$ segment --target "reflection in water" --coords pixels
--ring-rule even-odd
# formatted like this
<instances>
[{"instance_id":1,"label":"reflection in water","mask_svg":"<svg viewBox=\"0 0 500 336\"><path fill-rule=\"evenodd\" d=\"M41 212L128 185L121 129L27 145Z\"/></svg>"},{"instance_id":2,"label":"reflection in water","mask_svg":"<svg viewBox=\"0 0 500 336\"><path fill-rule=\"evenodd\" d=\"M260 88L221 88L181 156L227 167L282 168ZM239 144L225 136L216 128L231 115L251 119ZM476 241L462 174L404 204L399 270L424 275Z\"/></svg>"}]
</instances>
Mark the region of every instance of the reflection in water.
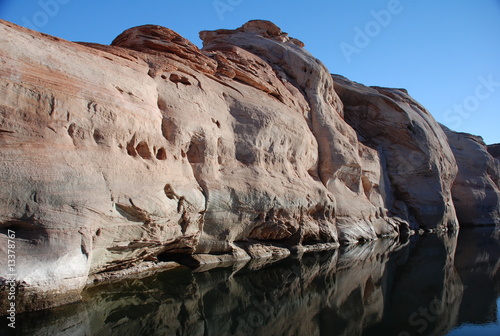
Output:
<instances>
[{"instance_id":1,"label":"reflection in water","mask_svg":"<svg viewBox=\"0 0 500 336\"><path fill-rule=\"evenodd\" d=\"M260 264L236 264L229 268L220 268L204 272L195 272L183 267L140 280L128 280L91 289L86 292L82 303L42 312L18 316L17 335L191 335L447 335L451 330L453 335L466 335L469 327L479 324L499 334L497 299L500 295L500 241L491 230L463 230L457 240L457 235L413 237L404 245L392 240L382 240L334 251L304 255L301 259L289 258L264 267Z\"/></svg>"}]
</instances>

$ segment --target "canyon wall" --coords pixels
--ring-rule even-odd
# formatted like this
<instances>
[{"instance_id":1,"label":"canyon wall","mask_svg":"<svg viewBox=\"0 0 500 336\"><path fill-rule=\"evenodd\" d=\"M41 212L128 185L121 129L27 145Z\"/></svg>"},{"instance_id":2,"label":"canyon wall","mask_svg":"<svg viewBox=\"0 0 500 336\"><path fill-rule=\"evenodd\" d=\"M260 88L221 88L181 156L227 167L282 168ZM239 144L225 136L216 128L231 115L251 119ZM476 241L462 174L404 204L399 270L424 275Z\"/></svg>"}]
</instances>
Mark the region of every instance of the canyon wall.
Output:
<instances>
[{"instance_id":1,"label":"canyon wall","mask_svg":"<svg viewBox=\"0 0 500 336\"><path fill-rule=\"evenodd\" d=\"M5 251L9 234L15 234L18 288L23 298L19 310L41 309L77 300L83 287L98 276L159 261L187 260L195 264L255 258L281 258L293 252L328 249L387 236L408 235L414 230L441 231L458 227L454 182L463 161L456 159L445 133L427 111L402 90L366 87L330 73L323 64L304 49L304 43L290 37L269 21L251 21L236 30L201 31L203 50L168 28L151 25L130 28L108 45L70 42L0 21L0 203L0 234L2 255ZM484 223L483 215L475 209L482 196L465 186L461 192L475 199L460 208ZM489 173L493 194L498 195L498 175ZM498 171L498 162L483 152L489 168ZM7 260L0 261L5 288ZM488 219L499 221L494 209ZM485 169L471 172L484 176Z\"/></svg>"}]
</instances>

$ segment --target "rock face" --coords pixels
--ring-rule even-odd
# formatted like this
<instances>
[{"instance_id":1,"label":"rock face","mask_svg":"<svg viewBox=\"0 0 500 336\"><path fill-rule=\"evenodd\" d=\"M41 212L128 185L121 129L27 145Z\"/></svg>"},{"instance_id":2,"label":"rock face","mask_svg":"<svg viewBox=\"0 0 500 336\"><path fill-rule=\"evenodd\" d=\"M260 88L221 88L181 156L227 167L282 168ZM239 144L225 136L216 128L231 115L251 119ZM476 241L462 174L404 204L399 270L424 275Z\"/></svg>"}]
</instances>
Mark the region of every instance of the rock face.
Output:
<instances>
[{"instance_id":1,"label":"rock face","mask_svg":"<svg viewBox=\"0 0 500 336\"><path fill-rule=\"evenodd\" d=\"M237 29L200 32L205 47L200 49L168 28L150 25L132 28L119 35L110 46L70 42L31 31L1 20L0 81L0 238L6 242L8 233L15 232L18 288L23 298L18 309L40 309L76 300L88 278L137 266L143 262L178 260L188 257L197 263L265 257L279 259L293 251L306 251L407 233L412 229L444 229L458 226L450 191L458 169L445 135L433 117L402 90L365 87L329 73L323 64L306 51L303 43L290 37L269 21L251 21ZM6 260L1 260L0 267L7 270ZM5 242L0 248L7 254Z\"/></svg>"},{"instance_id":2,"label":"rock face","mask_svg":"<svg viewBox=\"0 0 500 336\"><path fill-rule=\"evenodd\" d=\"M235 31L220 30L200 33L206 51L213 53L215 59L233 60L237 64L229 65L224 61L221 75L232 77L232 73L227 73L227 69L235 69L235 79L251 85L255 82L244 77L252 77L252 71L259 79L272 84L269 88L258 86L279 104L273 110L289 121L286 127L268 110L260 118L256 113L259 109L253 107L250 112L242 106L242 98L229 102L231 114L241 116L247 121L245 138L236 141L237 152L250 153L242 158L246 167L263 166L276 177L284 174L286 178L285 186L297 185L293 174L309 186L293 198L293 205L287 201L264 199L252 201L254 210L264 204L278 201L272 215L284 216L285 230L266 220L251 230L250 238L267 240L268 232L275 234L283 232L285 238L296 232L300 233L298 239L303 242L336 240L337 232L340 241L353 242L364 239L373 239L379 235L396 233L399 229L398 222L390 219L384 206L378 187L381 176L378 154L359 143L355 131L342 120L342 103L334 90L332 78L324 65L302 48L300 43L290 38L272 23L261 21L251 21ZM221 214L236 212L241 217L242 209L234 208L234 202L226 202L223 209L209 209L205 218L215 222L222 222ZM278 130L303 142L305 149L297 151L292 139L275 140ZM295 187L288 191L274 190L270 196L283 195L289 199ZM251 60L266 72L262 75L247 64ZM282 150L286 150L282 158L266 160L270 153L279 154ZM269 183L254 190L252 197L256 197L255 191L261 188L264 194L269 194ZM258 120L262 118L273 118L268 127ZM266 204L260 215L263 219L269 215ZM238 75L243 65L247 70L245 76ZM291 130L290 120L294 127L302 126L298 132ZM232 222L227 222L229 226L223 229L234 231ZM264 153L263 159L251 153ZM318 191L310 190L310 186L318 186ZM269 173L259 174L260 180ZM250 172L246 170L244 174L248 177ZM234 133L242 133L236 128ZM236 181L228 182L234 186Z\"/></svg>"},{"instance_id":3,"label":"rock face","mask_svg":"<svg viewBox=\"0 0 500 336\"><path fill-rule=\"evenodd\" d=\"M409 96L405 90L374 87L368 87L352 82L341 76L334 76L336 89L344 104L345 120L358 132L361 143L378 150L384 158L385 172L394 190L392 204L388 204L389 208L412 222L412 227L437 228L457 226L454 206L451 197L451 187L457 173L457 166L453 155L447 142L446 136L429 112Z\"/></svg>"},{"instance_id":4,"label":"rock face","mask_svg":"<svg viewBox=\"0 0 500 336\"><path fill-rule=\"evenodd\" d=\"M492 156L498 160L500 160L500 144L492 144L487 146L487 149L491 156Z\"/></svg>"},{"instance_id":5,"label":"rock face","mask_svg":"<svg viewBox=\"0 0 500 336\"><path fill-rule=\"evenodd\" d=\"M443 126L442 127L448 138L450 145L458 164L459 171L452 188L453 201L456 207L457 217L462 225L490 225L500 220L500 167L497 160L489 154L488 149L481 137L465 133L460 133L454 132Z\"/></svg>"}]
</instances>

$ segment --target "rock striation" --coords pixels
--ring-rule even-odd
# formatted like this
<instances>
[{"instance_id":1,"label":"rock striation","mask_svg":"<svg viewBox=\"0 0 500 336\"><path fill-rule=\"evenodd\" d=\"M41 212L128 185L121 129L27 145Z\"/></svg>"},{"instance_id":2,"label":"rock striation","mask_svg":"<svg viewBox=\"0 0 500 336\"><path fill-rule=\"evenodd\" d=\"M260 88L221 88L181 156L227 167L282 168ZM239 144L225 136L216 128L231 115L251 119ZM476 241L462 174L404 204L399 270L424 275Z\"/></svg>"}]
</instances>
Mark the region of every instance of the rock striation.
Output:
<instances>
[{"instance_id":1,"label":"rock striation","mask_svg":"<svg viewBox=\"0 0 500 336\"><path fill-rule=\"evenodd\" d=\"M254 20L235 30L202 31L202 50L167 27L149 25L132 28L122 33L109 45L70 42L0 21L0 162L0 238L6 242L9 231L15 233L19 292L22 297L19 311L41 309L76 300L89 280L158 261L181 261L193 265L253 258L281 259L292 252L333 248L386 236L408 235L414 229L441 230L458 227L454 180L464 163L450 147L445 132L425 109L412 99L405 90L366 87L330 73L323 64L308 52L301 41L290 37L270 21ZM470 213L470 223L499 223L494 209L485 215L475 210ZM499 167L485 150L481 154L489 168L470 171L481 178ZM478 191L485 183L459 191L481 202ZM498 196L498 174L489 174L493 191ZM0 261L2 272L8 267Z\"/></svg>"}]
</instances>

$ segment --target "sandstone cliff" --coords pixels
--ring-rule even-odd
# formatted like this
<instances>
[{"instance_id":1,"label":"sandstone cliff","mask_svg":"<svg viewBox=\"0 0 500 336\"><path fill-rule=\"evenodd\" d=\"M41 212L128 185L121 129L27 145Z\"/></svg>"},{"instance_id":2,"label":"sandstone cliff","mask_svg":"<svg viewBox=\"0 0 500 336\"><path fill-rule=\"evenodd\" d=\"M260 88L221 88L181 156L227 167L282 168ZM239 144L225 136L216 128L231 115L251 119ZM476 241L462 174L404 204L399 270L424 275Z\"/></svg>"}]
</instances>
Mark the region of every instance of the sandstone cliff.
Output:
<instances>
[{"instance_id":1,"label":"sandstone cliff","mask_svg":"<svg viewBox=\"0 0 500 336\"><path fill-rule=\"evenodd\" d=\"M403 218L412 220L413 227L433 228L446 226L451 227L457 226L454 205L451 198L451 187L457 173L457 165L444 133L429 112L409 96L406 90L364 86L350 81L340 76L335 76L335 87L345 106L345 119L358 133L360 141L366 145L378 150L385 164L384 170L393 189L393 197L397 203L396 208L403 214Z\"/></svg>"},{"instance_id":2,"label":"sandstone cliff","mask_svg":"<svg viewBox=\"0 0 500 336\"><path fill-rule=\"evenodd\" d=\"M480 137L469 134L454 132L443 126L442 127L446 134L459 168L458 173L452 188L453 201L456 207L456 214L461 225L490 225L498 221L500 217L500 166L497 160L489 154L487 146Z\"/></svg>"},{"instance_id":3,"label":"sandstone cliff","mask_svg":"<svg viewBox=\"0 0 500 336\"><path fill-rule=\"evenodd\" d=\"M69 42L0 21L0 161L0 235L4 241L9 230L16 233L19 289L26 300L38 299L26 309L37 309L75 300L90 277L130 268L146 261L192 259L195 263L264 257L280 258L294 251L331 248L385 236L408 235L411 229L444 230L458 226L451 190L458 166L445 134L430 114L403 90L365 87L329 73L323 64L303 48L303 44L267 21L250 21L239 29L200 32L205 47L200 49L168 28L150 25L131 28L116 38L111 46Z\"/></svg>"}]
</instances>

